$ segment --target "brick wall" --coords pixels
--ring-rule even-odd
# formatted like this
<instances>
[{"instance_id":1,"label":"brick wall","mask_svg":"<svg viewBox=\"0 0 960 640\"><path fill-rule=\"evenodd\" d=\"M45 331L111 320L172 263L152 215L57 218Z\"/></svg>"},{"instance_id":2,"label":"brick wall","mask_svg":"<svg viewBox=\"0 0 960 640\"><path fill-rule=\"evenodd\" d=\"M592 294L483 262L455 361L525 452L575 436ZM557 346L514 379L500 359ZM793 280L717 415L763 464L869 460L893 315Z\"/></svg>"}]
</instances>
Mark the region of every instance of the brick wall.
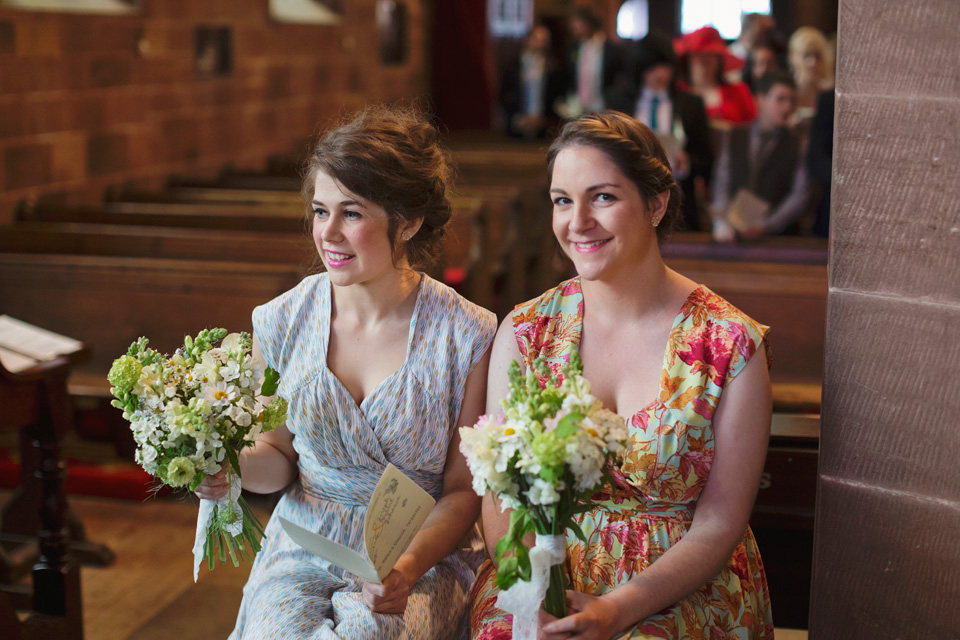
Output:
<instances>
[{"instance_id":1,"label":"brick wall","mask_svg":"<svg viewBox=\"0 0 960 640\"><path fill-rule=\"evenodd\" d=\"M388 100L425 93L423 13L420 1L408 0L410 56L405 66L381 67L375 24L375 0L353 0L346 4L343 24L334 27L279 24L268 18L268 0L146 0L140 13L132 16L95 16L0 9L0 223L10 222L17 203L43 197L73 203L99 201L108 186L125 183L156 189L172 173L213 174L227 164L257 169L270 154L295 150L326 121L369 100ZM232 27L233 73L224 77L201 77L194 69L194 30L196 26Z\"/></svg>"}]
</instances>

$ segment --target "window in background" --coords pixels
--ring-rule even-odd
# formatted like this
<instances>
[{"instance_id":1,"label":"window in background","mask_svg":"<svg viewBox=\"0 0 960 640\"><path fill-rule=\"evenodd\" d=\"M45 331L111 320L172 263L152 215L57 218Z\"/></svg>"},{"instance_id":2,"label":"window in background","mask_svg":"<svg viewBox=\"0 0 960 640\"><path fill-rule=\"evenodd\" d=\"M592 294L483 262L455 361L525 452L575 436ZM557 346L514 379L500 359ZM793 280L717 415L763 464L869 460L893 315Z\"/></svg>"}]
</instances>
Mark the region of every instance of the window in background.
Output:
<instances>
[{"instance_id":1,"label":"window in background","mask_svg":"<svg viewBox=\"0 0 960 640\"><path fill-rule=\"evenodd\" d=\"M754 13L771 14L771 0L683 0L681 7L681 30L684 34L692 32L704 26L712 26L716 28L724 39L731 40L738 38L741 30L741 18L743 14Z\"/></svg>"},{"instance_id":2,"label":"window in background","mask_svg":"<svg viewBox=\"0 0 960 640\"><path fill-rule=\"evenodd\" d=\"M140 0L0 0L0 7L8 7L16 9L63 12L113 14L129 14L139 11Z\"/></svg>"},{"instance_id":3,"label":"window in background","mask_svg":"<svg viewBox=\"0 0 960 640\"><path fill-rule=\"evenodd\" d=\"M525 36L532 26L533 20L533 0L491 0L487 3L488 11L488 20L491 36L496 37L520 37Z\"/></svg>"},{"instance_id":4,"label":"window in background","mask_svg":"<svg viewBox=\"0 0 960 640\"><path fill-rule=\"evenodd\" d=\"M272 19L281 22L304 24L338 24L342 21L343 7L343 0L269 0L269 14Z\"/></svg>"},{"instance_id":5,"label":"window in background","mask_svg":"<svg viewBox=\"0 0 960 640\"><path fill-rule=\"evenodd\" d=\"M648 0L626 0L621 7L617 15L617 34L620 38L627 39L641 39L647 34L649 26L648 21L649 16L648 9Z\"/></svg>"}]
</instances>

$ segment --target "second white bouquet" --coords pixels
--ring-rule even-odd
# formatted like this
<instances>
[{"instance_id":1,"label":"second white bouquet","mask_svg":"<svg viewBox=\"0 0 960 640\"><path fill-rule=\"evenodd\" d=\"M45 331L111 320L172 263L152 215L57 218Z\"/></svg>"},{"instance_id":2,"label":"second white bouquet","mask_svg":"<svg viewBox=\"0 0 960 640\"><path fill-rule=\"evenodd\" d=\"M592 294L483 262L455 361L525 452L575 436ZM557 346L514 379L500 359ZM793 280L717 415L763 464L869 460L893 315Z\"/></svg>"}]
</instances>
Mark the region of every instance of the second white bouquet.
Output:
<instances>
[{"instance_id":1,"label":"second white bouquet","mask_svg":"<svg viewBox=\"0 0 960 640\"><path fill-rule=\"evenodd\" d=\"M513 635L517 640L536 637L537 612L542 601L547 611L558 618L566 615L565 578L562 565L567 528L583 540L584 536L573 516L591 509L590 495L609 482L608 464L616 463L625 450L628 434L624 419L603 407L592 394L589 382L583 377L579 355L575 353L556 377L541 357L534 361L532 370L525 377L515 361L509 366L509 394L501 404L504 412L495 416L482 416L476 426L460 428L461 448L473 476L473 488L480 496L491 490L504 509L512 509L508 533L497 543L497 585L502 591L497 603L500 608L514 615ZM528 550L521 540L530 532L537 533L535 548Z\"/></svg>"}]
</instances>

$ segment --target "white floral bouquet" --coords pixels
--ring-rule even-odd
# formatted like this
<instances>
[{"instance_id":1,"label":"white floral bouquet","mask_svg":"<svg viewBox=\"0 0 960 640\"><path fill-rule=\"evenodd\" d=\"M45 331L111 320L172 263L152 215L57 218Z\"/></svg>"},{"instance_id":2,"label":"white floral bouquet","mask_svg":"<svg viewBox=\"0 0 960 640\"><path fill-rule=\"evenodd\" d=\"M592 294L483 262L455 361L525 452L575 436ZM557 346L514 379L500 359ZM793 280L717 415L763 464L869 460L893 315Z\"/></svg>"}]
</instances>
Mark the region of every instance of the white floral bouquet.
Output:
<instances>
[{"instance_id":1,"label":"white floral bouquet","mask_svg":"<svg viewBox=\"0 0 960 640\"><path fill-rule=\"evenodd\" d=\"M624 419L607 409L592 395L589 382L583 377L579 356L575 353L560 370L562 380L552 374L542 357L534 361L532 370L524 377L515 360L509 367L509 394L501 404L504 412L493 417L482 416L475 426L460 428L461 448L473 476L473 488L480 496L491 490L505 508L512 509L508 533L496 545L498 587L502 590L497 603L500 608L514 614L514 637L518 639L536 636L537 611L542 601L547 611L559 618L566 614L565 583L563 568L565 530L570 529L581 539L585 538L573 516L591 509L590 496L611 480L606 467L625 451L628 435ZM527 532L536 532L536 545L529 551L521 540Z\"/></svg>"},{"instance_id":2,"label":"white floral bouquet","mask_svg":"<svg viewBox=\"0 0 960 640\"><path fill-rule=\"evenodd\" d=\"M216 474L227 464L228 494L217 501L201 500L195 548L194 580L205 556L212 570L216 556L225 564L227 553L236 567L239 555L250 561L259 550L263 527L240 494L239 450L252 445L259 434L273 429L285 422L288 402L275 394L279 381L278 373L268 367L264 371L251 357L252 340L248 333L228 333L224 328L202 330L195 338L186 337L184 345L171 356L163 355L148 347L149 340L142 337L132 344L126 354L115 360L108 375L114 406L123 410L123 417L129 421L137 446L136 461L163 484L178 489L195 490L206 476Z\"/></svg>"}]
</instances>

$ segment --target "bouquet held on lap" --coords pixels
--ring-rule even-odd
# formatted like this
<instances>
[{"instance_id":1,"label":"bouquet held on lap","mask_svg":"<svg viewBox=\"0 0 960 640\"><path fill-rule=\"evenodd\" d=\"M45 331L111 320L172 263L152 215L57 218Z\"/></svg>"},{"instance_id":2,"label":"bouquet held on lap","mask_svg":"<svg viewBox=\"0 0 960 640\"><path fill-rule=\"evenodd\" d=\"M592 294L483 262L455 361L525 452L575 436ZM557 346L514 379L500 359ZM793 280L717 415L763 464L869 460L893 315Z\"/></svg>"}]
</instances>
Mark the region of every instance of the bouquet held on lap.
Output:
<instances>
[{"instance_id":1,"label":"bouquet held on lap","mask_svg":"<svg viewBox=\"0 0 960 640\"><path fill-rule=\"evenodd\" d=\"M274 370L260 367L251 356L252 340L248 333L228 333L225 329L202 330L195 338L186 337L184 345L171 356L163 355L148 347L148 340L142 337L131 345L126 355L115 360L108 375L114 406L123 410L124 418L129 421L137 445L136 460L149 473L166 485L177 489L195 490L206 477L217 473L225 465L229 493L218 501L201 500L196 541L194 575L196 581L202 558L207 558L209 568L213 569L215 556L225 563L228 554L236 567L239 555L250 560L259 551L263 528L241 495L238 453L253 444L259 434L273 429L286 422L287 402L275 394L280 379Z\"/></svg>"},{"instance_id":2,"label":"bouquet held on lap","mask_svg":"<svg viewBox=\"0 0 960 640\"><path fill-rule=\"evenodd\" d=\"M524 377L517 362L510 362L508 395L502 403L503 414L482 417L475 427L460 428L461 447L473 476L473 489L481 496L490 491L500 500L502 508L511 510L508 534L497 543L497 584L502 591L496 605L514 616L513 635L515 639L535 638L539 605L558 618L566 615L564 561L566 529L583 539L583 534L573 517L592 508L590 496L609 482L608 464L615 464L626 448L628 434L624 419L603 407L591 393L590 383L583 377L579 356L574 354L555 376L541 357L534 362L533 369ZM527 532L536 532L536 545L528 550L521 540Z\"/></svg>"}]
</instances>

